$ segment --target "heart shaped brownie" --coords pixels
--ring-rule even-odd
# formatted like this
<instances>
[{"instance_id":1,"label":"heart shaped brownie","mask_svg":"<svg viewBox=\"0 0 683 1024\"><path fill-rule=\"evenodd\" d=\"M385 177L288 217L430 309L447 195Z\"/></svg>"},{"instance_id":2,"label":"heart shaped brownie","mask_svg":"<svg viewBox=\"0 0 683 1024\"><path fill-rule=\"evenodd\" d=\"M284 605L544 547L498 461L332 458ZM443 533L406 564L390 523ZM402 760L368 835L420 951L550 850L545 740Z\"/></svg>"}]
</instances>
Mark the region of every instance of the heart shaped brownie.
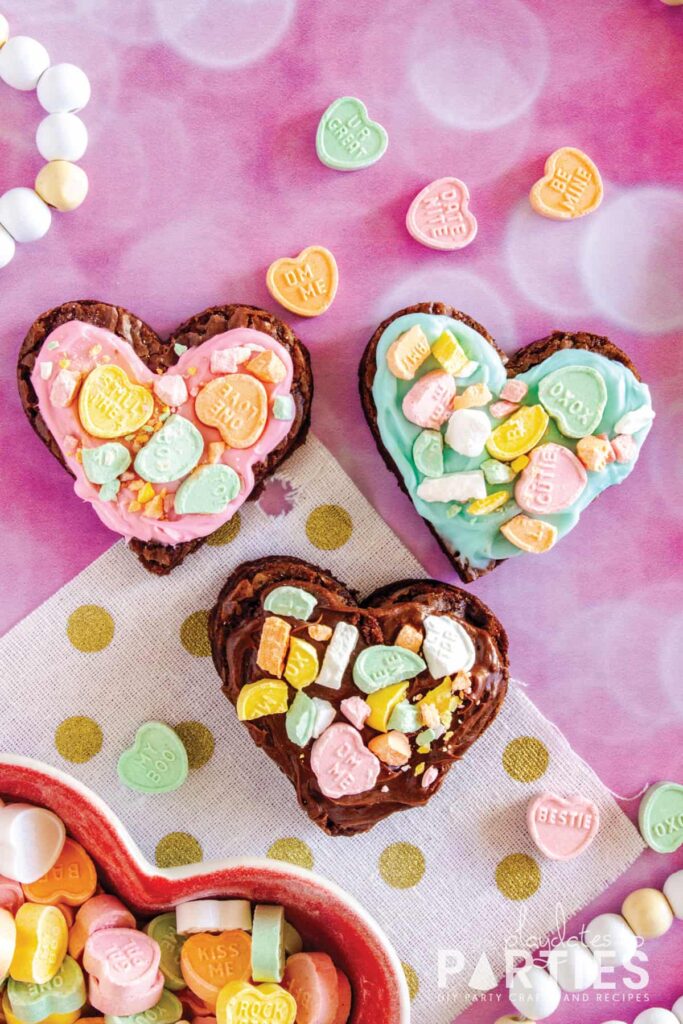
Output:
<instances>
[{"instance_id":1,"label":"heart shaped brownie","mask_svg":"<svg viewBox=\"0 0 683 1024\"><path fill-rule=\"evenodd\" d=\"M423 303L401 310L380 325L367 346L360 367L360 391L365 414L383 458L436 537L463 581L470 582L514 555L545 552L576 525L583 510L608 487L621 482L631 473L654 418L649 391L629 358L607 338L583 332L573 334L556 332L506 358L484 327L465 314L441 303Z\"/></svg>"},{"instance_id":2,"label":"heart shaped brownie","mask_svg":"<svg viewBox=\"0 0 683 1024\"><path fill-rule=\"evenodd\" d=\"M186 321L165 341L146 324L123 308L90 300L66 303L37 318L19 352L18 377L21 400L29 420L43 442L75 479L75 493L92 504L102 522L123 536L149 572L167 574L233 515L245 500L258 497L266 477L304 440L309 426L313 385L308 352L288 326L271 314L248 305L214 306Z\"/></svg>"},{"instance_id":3,"label":"heart shaped brownie","mask_svg":"<svg viewBox=\"0 0 683 1024\"><path fill-rule=\"evenodd\" d=\"M241 565L226 582L210 615L209 631L214 662L223 682L223 688L254 740L293 782L300 805L314 822L331 835L351 835L366 831L395 811L423 805L439 790L453 762L459 760L493 721L505 697L508 679L507 636L501 624L479 599L453 586L429 580L405 580L380 589L359 604L357 596L329 573L298 559L275 556Z\"/></svg>"}]
</instances>

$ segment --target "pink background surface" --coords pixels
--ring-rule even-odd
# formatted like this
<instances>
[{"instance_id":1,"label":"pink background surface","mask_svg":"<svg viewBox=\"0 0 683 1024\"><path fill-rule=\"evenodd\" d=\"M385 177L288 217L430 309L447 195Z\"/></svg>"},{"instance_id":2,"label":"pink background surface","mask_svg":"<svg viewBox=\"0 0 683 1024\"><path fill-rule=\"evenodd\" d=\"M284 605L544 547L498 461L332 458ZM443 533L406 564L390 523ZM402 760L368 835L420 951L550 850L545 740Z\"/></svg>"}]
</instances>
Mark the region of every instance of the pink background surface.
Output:
<instances>
[{"instance_id":1,"label":"pink background surface","mask_svg":"<svg viewBox=\"0 0 683 1024\"><path fill-rule=\"evenodd\" d=\"M288 317L312 352L316 386L313 428L432 575L452 581L455 575L375 451L359 405L355 371L365 343L381 319L410 302L443 299L480 320L508 352L559 327L606 333L630 354L652 388L658 419L633 476L591 508L578 528L543 559L516 559L472 587L504 621L510 634L513 671L530 685L529 693L613 790L626 795L662 778L683 778L683 581L680 574L683 516L683 347L683 193L681 189L683 12L654 0L607 0L577 7L574 1L380 0L352 5L340 0L6 0L3 10L15 31L39 37L55 60L80 62L93 81L93 99L84 114L92 142L83 163L91 179L92 194L79 212L57 217L46 239L21 249L0 276L2 367L0 506L4 520L0 627L7 629L110 545L112 537L73 495L70 480L33 435L18 402L14 380L15 352L35 315L68 299L94 297L126 305L163 333L210 303L241 301L274 308L264 285L269 262L318 242L334 251L341 271L338 297L327 315L311 322ZM606 200L597 214L573 224L548 222L530 212L526 196L548 153L564 143L582 147L594 158L605 179ZM389 151L375 167L349 175L326 169L315 158L314 135L320 114L331 100L348 92L362 98L390 135ZM432 179L453 172L468 183L480 230L474 245L456 254L422 249L404 230L405 211L416 192ZM41 113L35 97L1 86L0 189L31 184L41 162L32 141ZM683 991L683 923L646 949L651 954L649 1004L670 1006ZM682 852L667 858L648 853L591 911L616 910L627 892L641 884L658 884L683 862ZM579 1009L582 1021L633 1020L642 1004L603 1006L591 995ZM501 1007L475 1006L465 1019L485 1022L505 1011ZM572 1003L554 1017L561 1024L577 1017Z\"/></svg>"}]
</instances>

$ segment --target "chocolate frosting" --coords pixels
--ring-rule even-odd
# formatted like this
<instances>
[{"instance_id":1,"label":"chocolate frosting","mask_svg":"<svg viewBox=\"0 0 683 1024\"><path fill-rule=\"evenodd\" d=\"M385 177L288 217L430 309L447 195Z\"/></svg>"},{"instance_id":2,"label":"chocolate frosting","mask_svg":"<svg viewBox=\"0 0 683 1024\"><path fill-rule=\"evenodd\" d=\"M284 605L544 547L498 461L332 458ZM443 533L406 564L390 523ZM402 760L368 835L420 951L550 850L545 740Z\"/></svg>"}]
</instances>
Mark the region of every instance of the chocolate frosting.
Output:
<instances>
[{"instance_id":1,"label":"chocolate frosting","mask_svg":"<svg viewBox=\"0 0 683 1024\"><path fill-rule=\"evenodd\" d=\"M437 581L408 580L380 589L359 604L355 594L328 573L304 561L277 556L243 564L228 579L211 614L209 630L214 662L224 684L222 689L235 706L242 686L265 675L255 662L262 626L267 615L262 606L269 591L281 585L299 586L316 596L318 603L311 620L333 627L342 620L359 628L359 643L337 691L313 683L305 689L308 696L325 699L338 708L344 698L362 695L352 680L352 663L363 648L377 644L392 644L405 623L421 630L426 614L449 614L457 618L470 634L477 658L470 672L471 688L454 714L449 741L437 740L428 754L419 754L414 746L407 771L382 764L375 787L363 793L332 800L321 793L310 764L311 744L302 749L287 739L285 714L267 716L245 724L254 740L293 782L300 804L313 821L331 835L351 835L368 830L392 812L425 804L440 787L452 763L459 759L495 718L506 693L508 678L507 637L500 623L480 600L457 588ZM409 682L408 699L425 693L439 684L425 671ZM314 645L321 660L326 644L312 640L306 629L309 624L284 616L292 624L292 636L298 635ZM413 770L420 761L439 770L435 783L423 789L421 776L416 777ZM378 733L367 727L361 732L365 743ZM340 710L336 720L347 722Z\"/></svg>"}]
</instances>

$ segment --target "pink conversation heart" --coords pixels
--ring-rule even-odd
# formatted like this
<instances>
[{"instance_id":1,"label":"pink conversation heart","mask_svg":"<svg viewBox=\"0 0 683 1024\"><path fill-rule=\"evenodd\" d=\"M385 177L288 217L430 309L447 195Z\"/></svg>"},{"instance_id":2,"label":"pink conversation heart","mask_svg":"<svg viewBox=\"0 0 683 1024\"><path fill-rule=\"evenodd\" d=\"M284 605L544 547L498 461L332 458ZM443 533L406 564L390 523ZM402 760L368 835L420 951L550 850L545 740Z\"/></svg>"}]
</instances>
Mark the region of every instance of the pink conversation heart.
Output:
<instances>
[{"instance_id":1,"label":"pink conversation heart","mask_svg":"<svg viewBox=\"0 0 683 1024\"><path fill-rule=\"evenodd\" d=\"M159 970L155 979L150 985L143 989L135 987L128 990L122 990L114 995L109 992L106 985L102 985L92 975L89 980L88 997L90 1005L105 1015L120 1017L126 1017L144 1013L156 1005L161 997L164 987L164 976Z\"/></svg>"},{"instance_id":2,"label":"pink conversation heart","mask_svg":"<svg viewBox=\"0 0 683 1024\"><path fill-rule=\"evenodd\" d=\"M535 448L529 455L530 462L522 472L515 488L515 499L520 508L531 514L549 514L562 511L570 507L582 493L587 483L587 475L584 466L569 448L553 443L546 443Z\"/></svg>"},{"instance_id":3,"label":"pink conversation heart","mask_svg":"<svg viewBox=\"0 0 683 1024\"><path fill-rule=\"evenodd\" d=\"M599 828L599 809L590 799L577 795L565 799L551 793L545 792L532 800L527 810L527 821L530 834L538 848L549 858L555 860L569 860L584 852L592 842Z\"/></svg>"},{"instance_id":4,"label":"pink conversation heart","mask_svg":"<svg viewBox=\"0 0 683 1024\"><path fill-rule=\"evenodd\" d=\"M118 928L135 929L136 921L132 914L117 897L106 894L101 894L88 899L79 909L69 935L69 954L75 959L79 959L89 936L100 930Z\"/></svg>"},{"instance_id":5,"label":"pink conversation heart","mask_svg":"<svg viewBox=\"0 0 683 1024\"><path fill-rule=\"evenodd\" d=\"M19 908L25 901L23 890L21 883L0 874L0 909L6 909L15 917Z\"/></svg>"},{"instance_id":6,"label":"pink conversation heart","mask_svg":"<svg viewBox=\"0 0 683 1024\"><path fill-rule=\"evenodd\" d=\"M456 392L455 379L443 370L435 370L425 374L412 386L403 399L402 408L404 416L411 422L420 427L438 429L448 418L452 410L451 406Z\"/></svg>"},{"instance_id":7,"label":"pink conversation heart","mask_svg":"<svg viewBox=\"0 0 683 1024\"><path fill-rule=\"evenodd\" d=\"M350 725L338 723L330 726L315 742L311 750L311 767L316 776L319 787L324 796L334 799L367 791L373 788L380 770L380 762L365 746L359 732Z\"/></svg>"},{"instance_id":8,"label":"pink conversation heart","mask_svg":"<svg viewBox=\"0 0 683 1024\"><path fill-rule=\"evenodd\" d=\"M124 1016L142 1012L156 1003L163 987L163 975L159 973L160 949L158 943L145 934L130 928L110 928L97 931L88 938L84 948L83 966L90 975L90 1003L105 1014Z\"/></svg>"},{"instance_id":9,"label":"pink conversation heart","mask_svg":"<svg viewBox=\"0 0 683 1024\"><path fill-rule=\"evenodd\" d=\"M515 379L510 379L504 384L500 394L500 399L513 403L521 403L524 399L528 391L528 386L525 382Z\"/></svg>"},{"instance_id":10,"label":"pink conversation heart","mask_svg":"<svg viewBox=\"0 0 683 1024\"><path fill-rule=\"evenodd\" d=\"M361 731L372 710L367 702L358 696L353 696L342 701L340 705L340 709L342 713L352 724L357 729Z\"/></svg>"},{"instance_id":11,"label":"pink conversation heart","mask_svg":"<svg viewBox=\"0 0 683 1024\"><path fill-rule=\"evenodd\" d=\"M421 190L411 203L406 218L406 226L412 237L425 246L444 251L451 251L461 249L473 241L477 233L477 221L468 208L470 196L467 186L456 177L445 177L434 181Z\"/></svg>"}]
</instances>

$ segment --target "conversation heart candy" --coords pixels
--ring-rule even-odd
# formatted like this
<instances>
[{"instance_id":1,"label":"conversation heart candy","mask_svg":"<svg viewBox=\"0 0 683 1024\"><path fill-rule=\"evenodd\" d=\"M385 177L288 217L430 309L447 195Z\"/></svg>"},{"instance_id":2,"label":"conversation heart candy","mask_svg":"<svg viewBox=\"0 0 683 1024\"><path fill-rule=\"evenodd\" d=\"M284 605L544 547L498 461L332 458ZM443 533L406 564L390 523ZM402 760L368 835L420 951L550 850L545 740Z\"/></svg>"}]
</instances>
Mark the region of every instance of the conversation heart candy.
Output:
<instances>
[{"instance_id":1,"label":"conversation heart candy","mask_svg":"<svg viewBox=\"0 0 683 1024\"><path fill-rule=\"evenodd\" d=\"M337 1013L331 1024L347 1024L350 1016L352 1003L352 989L348 978L342 971L337 968L338 1002Z\"/></svg>"},{"instance_id":2,"label":"conversation heart candy","mask_svg":"<svg viewBox=\"0 0 683 1024\"><path fill-rule=\"evenodd\" d=\"M389 720L393 712L405 697L408 689L408 682L399 682L383 688L368 695L366 703L371 712L367 718L367 725L379 732L387 732Z\"/></svg>"},{"instance_id":3,"label":"conversation heart candy","mask_svg":"<svg viewBox=\"0 0 683 1024\"><path fill-rule=\"evenodd\" d=\"M638 453L638 447L632 436L628 435L618 435L611 442L613 452L616 461L620 463L626 463L634 461Z\"/></svg>"},{"instance_id":4,"label":"conversation heart candy","mask_svg":"<svg viewBox=\"0 0 683 1024\"><path fill-rule=\"evenodd\" d=\"M121 754L117 767L119 779L127 787L143 793L166 793L176 790L185 782L188 772L188 761L186 749L177 733L162 722L146 722L137 730L133 746Z\"/></svg>"},{"instance_id":5,"label":"conversation heart candy","mask_svg":"<svg viewBox=\"0 0 683 1024\"><path fill-rule=\"evenodd\" d=\"M118 442L109 442L94 448L82 448L81 453L84 472L90 482L99 485L110 483L126 470L131 462L131 455L127 448Z\"/></svg>"},{"instance_id":6,"label":"conversation heart candy","mask_svg":"<svg viewBox=\"0 0 683 1024\"><path fill-rule=\"evenodd\" d=\"M371 711L370 705L359 696L354 696L341 701L340 708L341 712L358 730L362 730Z\"/></svg>"},{"instance_id":7,"label":"conversation heart candy","mask_svg":"<svg viewBox=\"0 0 683 1024\"><path fill-rule=\"evenodd\" d=\"M483 383L478 383L467 386L462 393L458 395L453 399L452 406L453 410L467 409L472 408L482 407L488 404L492 400L492 395L487 385Z\"/></svg>"},{"instance_id":8,"label":"conversation heart candy","mask_svg":"<svg viewBox=\"0 0 683 1024\"><path fill-rule=\"evenodd\" d=\"M149 1009L156 1004L163 988L163 975L159 972L160 949L157 943L144 933L129 928L111 928L97 931L87 939L83 955L83 966L90 976L89 983L89 1000L91 1005L105 1014L113 1014L125 1016L142 1012Z\"/></svg>"},{"instance_id":9,"label":"conversation heart candy","mask_svg":"<svg viewBox=\"0 0 683 1024\"><path fill-rule=\"evenodd\" d=\"M404 623L401 627L396 637L394 642L396 646L404 647L416 653L420 651L424 637L423 631L415 627L409 623Z\"/></svg>"},{"instance_id":10,"label":"conversation heart candy","mask_svg":"<svg viewBox=\"0 0 683 1024\"><path fill-rule=\"evenodd\" d=\"M469 362L468 357L459 341L450 330L443 330L441 334L432 347L431 354L439 363L444 371L454 376L459 376L463 374Z\"/></svg>"},{"instance_id":11,"label":"conversation heart candy","mask_svg":"<svg viewBox=\"0 0 683 1024\"><path fill-rule=\"evenodd\" d=\"M14 917L19 908L25 901L22 885L19 881L0 875L0 908L8 910Z\"/></svg>"},{"instance_id":12,"label":"conversation heart candy","mask_svg":"<svg viewBox=\"0 0 683 1024\"><path fill-rule=\"evenodd\" d=\"M406 380L413 380L417 370L429 356L431 351L429 343L421 327L417 324L401 334L392 342L387 351L386 357L387 365L392 374L399 379Z\"/></svg>"},{"instance_id":13,"label":"conversation heart candy","mask_svg":"<svg viewBox=\"0 0 683 1024\"><path fill-rule=\"evenodd\" d=\"M287 615L305 621L309 620L318 603L314 596L301 588L292 586L280 586L272 589L265 598L263 606L265 610L277 615Z\"/></svg>"},{"instance_id":14,"label":"conversation heart candy","mask_svg":"<svg viewBox=\"0 0 683 1024\"><path fill-rule=\"evenodd\" d=\"M582 495L587 483L587 475L584 466L569 448L555 443L546 443L537 447L530 452L528 465L522 472L515 486L515 499L520 508L531 514L549 514L562 511L570 507Z\"/></svg>"},{"instance_id":15,"label":"conversation heart candy","mask_svg":"<svg viewBox=\"0 0 683 1024\"><path fill-rule=\"evenodd\" d=\"M81 374L62 367L54 379L50 391L50 401L52 405L62 408L68 408L74 399L81 381Z\"/></svg>"},{"instance_id":16,"label":"conversation heart candy","mask_svg":"<svg viewBox=\"0 0 683 1024\"><path fill-rule=\"evenodd\" d=\"M93 437L111 439L136 432L148 421L154 409L154 401L150 390L142 385L134 384L122 368L115 365L99 365L89 372L81 387L78 404L79 418L84 429Z\"/></svg>"},{"instance_id":17,"label":"conversation heart candy","mask_svg":"<svg viewBox=\"0 0 683 1024\"><path fill-rule=\"evenodd\" d=\"M152 483L163 483L175 481L189 473L198 463L203 451L204 443L201 433L190 420L178 414L174 414L167 419L163 425L137 453L134 464L135 471L143 479Z\"/></svg>"},{"instance_id":18,"label":"conversation heart candy","mask_svg":"<svg viewBox=\"0 0 683 1024\"><path fill-rule=\"evenodd\" d=\"M554 860L569 860L583 853L593 841L598 830L600 817L598 807L590 800L578 795L565 799L552 793L544 792L533 799L529 805L527 815L527 822L531 836L538 847L545 855Z\"/></svg>"},{"instance_id":19,"label":"conversation heart candy","mask_svg":"<svg viewBox=\"0 0 683 1024\"><path fill-rule=\"evenodd\" d=\"M188 987L210 1007L215 1008L220 990L231 981L247 981L251 975L251 952L252 940L245 931L235 930L214 934L202 933L189 936L183 946L181 952L181 970Z\"/></svg>"},{"instance_id":20,"label":"conversation heart candy","mask_svg":"<svg viewBox=\"0 0 683 1024\"><path fill-rule=\"evenodd\" d=\"M284 380L287 374L287 370L284 363L276 353L269 349L265 349L252 357L245 368L263 382L274 383L279 383Z\"/></svg>"},{"instance_id":21,"label":"conversation heart candy","mask_svg":"<svg viewBox=\"0 0 683 1024\"><path fill-rule=\"evenodd\" d=\"M488 494L486 498L476 500L468 505L466 511L468 516L479 516L488 515L504 506L510 497L509 491L499 491Z\"/></svg>"},{"instance_id":22,"label":"conversation heart candy","mask_svg":"<svg viewBox=\"0 0 683 1024\"><path fill-rule=\"evenodd\" d=\"M68 930L64 916L58 908L51 905L43 906L33 903L25 903L19 909L15 918L16 932L16 941L15 950L9 972L12 978L18 981L40 985L50 980L58 971L66 954L68 939Z\"/></svg>"},{"instance_id":23,"label":"conversation heart candy","mask_svg":"<svg viewBox=\"0 0 683 1024\"><path fill-rule=\"evenodd\" d=\"M559 430L566 436L572 438L581 438L594 433L600 424L607 400L607 389L603 376L591 366L563 366L541 379L538 389L539 401L551 416L556 420Z\"/></svg>"},{"instance_id":24,"label":"conversation heart candy","mask_svg":"<svg viewBox=\"0 0 683 1024\"><path fill-rule=\"evenodd\" d=\"M262 628L256 659L258 667L280 678L283 674L291 630L290 624L277 616L269 616L265 621Z\"/></svg>"},{"instance_id":25,"label":"conversation heart candy","mask_svg":"<svg viewBox=\"0 0 683 1024\"><path fill-rule=\"evenodd\" d=\"M417 489L418 497L427 502L463 502L471 498L476 499L485 498L487 494L484 473L480 470L472 470L445 474L439 478L422 480Z\"/></svg>"},{"instance_id":26,"label":"conversation heart candy","mask_svg":"<svg viewBox=\"0 0 683 1024\"><path fill-rule=\"evenodd\" d=\"M202 932L217 932L237 930L251 931L252 922L251 904L245 900L224 900L204 899L180 903L176 908L176 926L179 934L186 935Z\"/></svg>"},{"instance_id":27,"label":"conversation heart candy","mask_svg":"<svg viewBox=\"0 0 683 1024\"><path fill-rule=\"evenodd\" d=\"M491 426L488 416L482 410L465 408L454 411L449 418L445 438L446 444L455 451L469 458L475 458L482 454L487 440L491 433Z\"/></svg>"},{"instance_id":28,"label":"conversation heart candy","mask_svg":"<svg viewBox=\"0 0 683 1024\"><path fill-rule=\"evenodd\" d=\"M649 406L644 404L635 409L624 414L616 423L614 429L616 434L623 434L632 435L642 429L650 425L655 417L655 411Z\"/></svg>"},{"instance_id":29,"label":"conversation heart candy","mask_svg":"<svg viewBox=\"0 0 683 1024\"><path fill-rule=\"evenodd\" d=\"M146 925L145 930L151 939L158 943L161 952L160 963L160 970L164 977L165 988L175 991L183 989L186 983L182 973L180 960L182 947L185 941L185 936L178 933L175 912L167 912L154 918Z\"/></svg>"},{"instance_id":30,"label":"conversation heart candy","mask_svg":"<svg viewBox=\"0 0 683 1024\"><path fill-rule=\"evenodd\" d=\"M358 656L353 667L353 679L356 686L366 694L398 682L414 678L427 668L425 662L418 654L405 648L391 645L374 645L364 649Z\"/></svg>"},{"instance_id":31,"label":"conversation heart candy","mask_svg":"<svg viewBox=\"0 0 683 1024\"><path fill-rule=\"evenodd\" d=\"M312 683L318 675L319 669L318 653L313 645L297 637L292 637L290 642L289 651L284 671L285 679L296 689L301 690Z\"/></svg>"},{"instance_id":32,"label":"conversation heart candy","mask_svg":"<svg viewBox=\"0 0 683 1024\"><path fill-rule=\"evenodd\" d=\"M335 966L329 955L322 953L299 953L289 957L287 961L283 985L294 998L298 1007L297 1024L333 1024L337 1013L339 1000L339 985Z\"/></svg>"},{"instance_id":33,"label":"conversation heart candy","mask_svg":"<svg viewBox=\"0 0 683 1024\"><path fill-rule=\"evenodd\" d=\"M87 1022L87 1018L81 1018L79 1009L69 1013L63 1014L51 1014L42 1021L41 1024L75 1024L75 1021L82 1019ZM25 1024L19 1017L13 1013L7 990L4 991L1 1003L2 1014L5 1024ZM99 1024L104 1024L104 1018L99 1018Z\"/></svg>"},{"instance_id":34,"label":"conversation heart candy","mask_svg":"<svg viewBox=\"0 0 683 1024\"><path fill-rule=\"evenodd\" d=\"M551 549L557 540L557 528L553 525L541 520L531 518L523 514L519 514L501 525L500 530L507 540L517 547L529 553L543 553Z\"/></svg>"},{"instance_id":35,"label":"conversation heart candy","mask_svg":"<svg viewBox=\"0 0 683 1024\"><path fill-rule=\"evenodd\" d=\"M222 512L232 500L236 498L241 488L241 479L231 466L219 464L201 466L182 482L175 495L174 502L174 511L180 515L189 513L200 514L216 514Z\"/></svg>"},{"instance_id":36,"label":"conversation heart candy","mask_svg":"<svg viewBox=\"0 0 683 1024\"><path fill-rule=\"evenodd\" d=\"M330 307L336 295L338 284L338 268L333 254L327 249L321 246L309 246L293 258L281 258L273 262L268 268L266 282L270 294L285 308L301 316L312 317L322 314ZM266 357L265 353L249 363L248 367L253 373L252 364Z\"/></svg>"},{"instance_id":37,"label":"conversation heart candy","mask_svg":"<svg viewBox=\"0 0 683 1024\"><path fill-rule=\"evenodd\" d=\"M412 201L406 217L406 227L412 237L425 246L442 251L454 251L465 247L473 241L477 233L477 221L469 209L470 195L466 184L456 177L443 177L432 182L423 188Z\"/></svg>"},{"instance_id":38,"label":"conversation heart candy","mask_svg":"<svg viewBox=\"0 0 683 1024\"><path fill-rule=\"evenodd\" d=\"M94 894L97 884L97 875L93 861L81 845L67 837L59 856L53 865L42 877L31 883L24 886L25 897L33 903L63 903L69 906L79 906Z\"/></svg>"},{"instance_id":39,"label":"conversation heart candy","mask_svg":"<svg viewBox=\"0 0 683 1024\"><path fill-rule=\"evenodd\" d=\"M9 879L23 883L31 883L44 875L56 862L63 848L65 840L65 828L60 819L49 810L22 803L16 803L0 807L0 872Z\"/></svg>"},{"instance_id":40,"label":"conversation heart candy","mask_svg":"<svg viewBox=\"0 0 683 1024\"><path fill-rule=\"evenodd\" d=\"M548 218L560 220L570 220L590 213L597 209L603 198L603 186L600 174L595 164L585 153L574 147L561 147L553 152L546 160L543 177L533 185L530 194L530 202L535 211Z\"/></svg>"},{"instance_id":41,"label":"conversation heart candy","mask_svg":"<svg viewBox=\"0 0 683 1024\"><path fill-rule=\"evenodd\" d=\"M437 429L448 419L456 389L454 378L443 370L434 370L425 374L416 381L404 397L402 404L403 415L412 423L423 428Z\"/></svg>"},{"instance_id":42,"label":"conversation heart candy","mask_svg":"<svg viewBox=\"0 0 683 1024\"><path fill-rule=\"evenodd\" d=\"M388 722L388 726L391 731L397 731L404 734L410 734L415 733L421 728L422 722L419 710L417 706L406 700L400 702L394 709Z\"/></svg>"},{"instance_id":43,"label":"conversation heart candy","mask_svg":"<svg viewBox=\"0 0 683 1024\"><path fill-rule=\"evenodd\" d=\"M88 938L92 933L105 928L135 928L135 919L131 913L118 898L107 894L100 894L92 897L83 903L76 914L74 922L69 933L69 953L75 960L80 958Z\"/></svg>"},{"instance_id":44,"label":"conversation heart candy","mask_svg":"<svg viewBox=\"0 0 683 1024\"><path fill-rule=\"evenodd\" d=\"M295 403L291 394L285 395L276 395L273 400L272 410L274 419L282 421L291 421L295 418L296 408Z\"/></svg>"},{"instance_id":45,"label":"conversation heart candy","mask_svg":"<svg viewBox=\"0 0 683 1024\"><path fill-rule=\"evenodd\" d=\"M81 1009L86 1004L86 990L84 976L80 967L72 957L66 955L59 970L49 981L42 984L25 983L10 979L7 990L12 1011L24 1024L36 1024L55 1014L67 1014Z\"/></svg>"},{"instance_id":46,"label":"conversation heart candy","mask_svg":"<svg viewBox=\"0 0 683 1024\"><path fill-rule=\"evenodd\" d=\"M232 981L221 989L216 1008L216 1024L293 1024L297 1018L297 1004L291 994L277 984L265 984L253 987L249 982Z\"/></svg>"},{"instance_id":47,"label":"conversation heart candy","mask_svg":"<svg viewBox=\"0 0 683 1024\"><path fill-rule=\"evenodd\" d=\"M0 908L0 985L2 985L7 976L11 964L14 957L16 945L16 926L13 914L5 908Z\"/></svg>"},{"instance_id":48,"label":"conversation heart candy","mask_svg":"<svg viewBox=\"0 0 683 1024\"><path fill-rule=\"evenodd\" d=\"M422 650L431 676L436 680L463 670L467 672L475 663L475 650L471 637L463 625L450 616L429 614L424 619L425 635Z\"/></svg>"},{"instance_id":49,"label":"conversation heart candy","mask_svg":"<svg viewBox=\"0 0 683 1024\"><path fill-rule=\"evenodd\" d=\"M182 1005L178 997L164 988L160 993L158 1000L146 1010L126 1015L111 1013L106 1014L104 1018L104 1024L178 1024L183 1014Z\"/></svg>"},{"instance_id":50,"label":"conversation heart candy","mask_svg":"<svg viewBox=\"0 0 683 1024\"><path fill-rule=\"evenodd\" d=\"M493 430L485 446L491 456L500 461L509 462L526 453L536 446L543 437L549 421L548 414L540 404L531 406L524 406Z\"/></svg>"},{"instance_id":51,"label":"conversation heart candy","mask_svg":"<svg viewBox=\"0 0 683 1024\"><path fill-rule=\"evenodd\" d=\"M500 398L505 401L511 403L521 403L525 398L528 392L528 386L525 382L518 379L508 379L502 387L500 394Z\"/></svg>"},{"instance_id":52,"label":"conversation heart candy","mask_svg":"<svg viewBox=\"0 0 683 1024\"><path fill-rule=\"evenodd\" d=\"M216 378L201 388L195 399L195 412L201 422L218 430L222 439L229 447L242 450L251 447L261 437L266 424L268 412L268 396L264 384L252 376L242 373L236 373Z\"/></svg>"},{"instance_id":53,"label":"conversation heart candy","mask_svg":"<svg viewBox=\"0 0 683 1024\"><path fill-rule=\"evenodd\" d=\"M318 126L316 138L316 151L321 162L331 168L344 171L350 171L365 168L377 162L385 153L388 143L388 137L384 127L369 118L365 104L355 97L345 96L334 101L326 110L322 116Z\"/></svg>"},{"instance_id":54,"label":"conversation heart candy","mask_svg":"<svg viewBox=\"0 0 683 1024\"><path fill-rule=\"evenodd\" d=\"M317 739L335 720L337 716L337 709L328 701L318 697L314 697L313 702L315 713L315 718L312 733L312 738Z\"/></svg>"},{"instance_id":55,"label":"conversation heart candy","mask_svg":"<svg viewBox=\"0 0 683 1024\"><path fill-rule=\"evenodd\" d=\"M320 672L316 681L319 686L335 689L341 688L344 674L359 638L359 633L357 628L351 624L340 621L335 625L333 633L324 655Z\"/></svg>"},{"instance_id":56,"label":"conversation heart candy","mask_svg":"<svg viewBox=\"0 0 683 1024\"><path fill-rule=\"evenodd\" d=\"M413 445L413 459L419 472L430 478L437 478L443 475L444 470L443 447L443 437L440 431L436 430L425 429L417 437Z\"/></svg>"},{"instance_id":57,"label":"conversation heart candy","mask_svg":"<svg viewBox=\"0 0 683 1024\"><path fill-rule=\"evenodd\" d=\"M316 711L314 701L301 690L295 697L286 714L286 733L289 741L301 747L305 747L312 737L316 718ZM273 980L271 979L261 978L255 980Z\"/></svg>"},{"instance_id":58,"label":"conversation heart candy","mask_svg":"<svg viewBox=\"0 0 683 1024\"><path fill-rule=\"evenodd\" d=\"M251 977L256 982L265 982L278 983L282 981L285 968L285 923L284 910L281 906L257 905L254 910L251 955Z\"/></svg>"},{"instance_id":59,"label":"conversation heart candy","mask_svg":"<svg viewBox=\"0 0 683 1024\"><path fill-rule=\"evenodd\" d=\"M683 785L672 782L660 782L650 787L642 799L639 810L639 827L644 840L652 849L659 853L673 853L683 845Z\"/></svg>"},{"instance_id":60,"label":"conversation heart candy","mask_svg":"<svg viewBox=\"0 0 683 1024\"><path fill-rule=\"evenodd\" d=\"M335 799L367 791L374 787L380 768L380 761L365 747L360 733L350 725L343 723L335 723L328 728L314 743L311 749L310 763L321 791L325 796Z\"/></svg>"},{"instance_id":61,"label":"conversation heart candy","mask_svg":"<svg viewBox=\"0 0 683 1024\"><path fill-rule=\"evenodd\" d=\"M288 687L284 681L272 679L263 679L244 685L241 689L236 706L237 716L240 721L252 721L268 715L286 713L288 706Z\"/></svg>"}]
</instances>

